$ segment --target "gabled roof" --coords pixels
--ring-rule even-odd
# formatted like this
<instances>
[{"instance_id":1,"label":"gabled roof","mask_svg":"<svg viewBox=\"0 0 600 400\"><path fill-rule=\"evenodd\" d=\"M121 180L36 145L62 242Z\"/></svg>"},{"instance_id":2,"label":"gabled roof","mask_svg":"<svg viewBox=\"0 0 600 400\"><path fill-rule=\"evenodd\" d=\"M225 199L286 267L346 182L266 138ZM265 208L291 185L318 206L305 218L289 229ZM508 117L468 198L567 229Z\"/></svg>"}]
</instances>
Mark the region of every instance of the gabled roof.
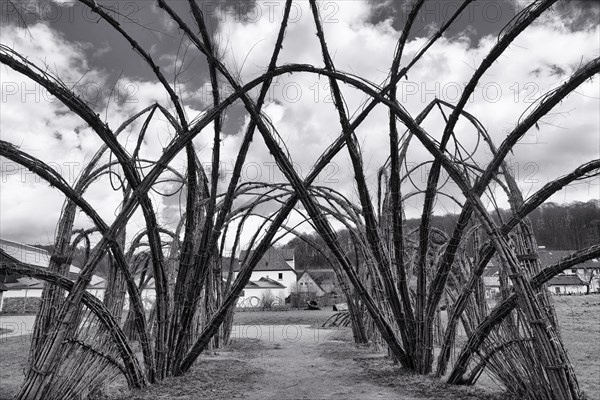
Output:
<instances>
[{"instance_id":1,"label":"gabled roof","mask_svg":"<svg viewBox=\"0 0 600 400\"><path fill-rule=\"evenodd\" d=\"M558 263L561 259L570 255L576 251L574 250L555 250L539 249L538 252L539 258L542 268ZM572 269L593 269L597 268L600 269L600 261L597 259L593 259L573 266ZM499 272L499 265L490 262L483 272L483 277L489 277L496 276Z\"/></svg>"},{"instance_id":2,"label":"gabled roof","mask_svg":"<svg viewBox=\"0 0 600 400\"><path fill-rule=\"evenodd\" d=\"M493 264L490 262L486 267L483 272L483 277L491 277L498 276L500 271L500 269L499 265Z\"/></svg>"},{"instance_id":3,"label":"gabled roof","mask_svg":"<svg viewBox=\"0 0 600 400\"><path fill-rule=\"evenodd\" d=\"M306 270L300 275L299 280L305 275L313 281L318 287L318 288L324 292L327 292L326 288L322 287L325 285L334 285L336 277L333 269L321 269L317 270Z\"/></svg>"},{"instance_id":4,"label":"gabled roof","mask_svg":"<svg viewBox=\"0 0 600 400\"><path fill-rule=\"evenodd\" d=\"M50 261L50 255L46 250L28 245L15 242L4 239L0 239L0 249L3 253L16 261L26 264L47 268Z\"/></svg>"},{"instance_id":5,"label":"gabled roof","mask_svg":"<svg viewBox=\"0 0 600 400\"><path fill-rule=\"evenodd\" d=\"M321 269L319 270L306 270L300 275L299 280L303 275L307 274L313 281L319 285L328 284L334 284L336 279L335 273L333 269Z\"/></svg>"},{"instance_id":6,"label":"gabled roof","mask_svg":"<svg viewBox=\"0 0 600 400\"><path fill-rule=\"evenodd\" d=\"M293 249L282 249L270 248L263 256L254 269L254 271L284 271L288 270L295 271L295 270L290 263L294 258ZM248 252L247 251L241 251L239 260L243 260ZM236 272L240 270L240 264L234 266ZM254 253L251 251L249 257Z\"/></svg>"},{"instance_id":7,"label":"gabled roof","mask_svg":"<svg viewBox=\"0 0 600 400\"><path fill-rule=\"evenodd\" d=\"M240 263L238 259L234 257L222 257L221 260L221 264L223 272L228 272L232 262L233 262L233 271L239 271L240 269Z\"/></svg>"},{"instance_id":8,"label":"gabled roof","mask_svg":"<svg viewBox=\"0 0 600 400\"><path fill-rule=\"evenodd\" d=\"M0 291L4 291L8 290L8 287L5 286L5 283L4 285L1 281L0 284Z\"/></svg>"},{"instance_id":9,"label":"gabled roof","mask_svg":"<svg viewBox=\"0 0 600 400\"><path fill-rule=\"evenodd\" d=\"M39 289L43 289L43 282L39 280L27 277L20 277L14 282L5 284L7 290Z\"/></svg>"},{"instance_id":10,"label":"gabled roof","mask_svg":"<svg viewBox=\"0 0 600 400\"><path fill-rule=\"evenodd\" d=\"M44 268L48 268L50 261L50 255L46 250L32 246L11 241L4 239L0 239L0 256L5 257L13 262L31 265ZM43 286L42 282L36 279L24 277L12 274L4 276L8 279L4 282L8 285L15 284L9 288L15 290L15 288L33 288L23 279L28 279L39 283L41 288ZM81 269L71 265L66 277L73 281L76 279ZM89 285L96 285L105 281L103 278L93 275ZM24 285L18 282L26 282Z\"/></svg>"},{"instance_id":11,"label":"gabled roof","mask_svg":"<svg viewBox=\"0 0 600 400\"><path fill-rule=\"evenodd\" d=\"M557 275L550 279L548 283L549 286L558 285L566 285L581 286L585 286L585 283L576 275Z\"/></svg>"},{"instance_id":12,"label":"gabled roof","mask_svg":"<svg viewBox=\"0 0 600 400\"><path fill-rule=\"evenodd\" d=\"M286 286L270 278L263 277L256 281L249 281L245 287L245 289L281 289L286 287Z\"/></svg>"}]
</instances>

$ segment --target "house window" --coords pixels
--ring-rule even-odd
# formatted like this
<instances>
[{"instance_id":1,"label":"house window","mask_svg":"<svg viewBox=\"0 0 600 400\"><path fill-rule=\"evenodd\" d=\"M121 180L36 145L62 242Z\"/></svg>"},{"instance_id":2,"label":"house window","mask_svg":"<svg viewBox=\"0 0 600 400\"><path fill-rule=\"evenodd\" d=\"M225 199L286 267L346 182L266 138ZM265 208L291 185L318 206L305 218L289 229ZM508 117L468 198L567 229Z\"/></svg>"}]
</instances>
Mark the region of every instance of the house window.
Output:
<instances>
[{"instance_id":1,"label":"house window","mask_svg":"<svg viewBox=\"0 0 600 400\"><path fill-rule=\"evenodd\" d=\"M573 273L577 273L577 269L571 269L572 274Z\"/></svg>"},{"instance_id":2,"label":"house window","mask_svg":"<svg viewBox=\"0 0 600 400\"><path fill-rule=\"evenodd\" d=\"M283 273L278 273L278 280L283 280Z\"/></svg>"},{"instance_id":3,"label":"house window","mask_svg":"<svg viewBox=\"0 0 600 400\"><path fill-rule=\"evenodd\" d=\"M266 266L270 265L269 264L268 260L267 262L266 260Z\"/></svg>"},{"instance_id":4,"label":"house window","mask_svg":"<svg viewBox=\"0 0 600 400\"><path fill-rule=\"evenodd\" d=\"M560 294L561 290L560 292L560 287L555 287L556 294Z\"/></svg>"},{"instance_id":5,"label":"house window","mask_svg":"<svg viewBox=\"0 0 600 400\"><path fill-rule=\"evenodd\" d=\"M242 290L241 295L240 293L240 297L244 297L245 295L245 290Z\"/></svg>"}]
</instances>

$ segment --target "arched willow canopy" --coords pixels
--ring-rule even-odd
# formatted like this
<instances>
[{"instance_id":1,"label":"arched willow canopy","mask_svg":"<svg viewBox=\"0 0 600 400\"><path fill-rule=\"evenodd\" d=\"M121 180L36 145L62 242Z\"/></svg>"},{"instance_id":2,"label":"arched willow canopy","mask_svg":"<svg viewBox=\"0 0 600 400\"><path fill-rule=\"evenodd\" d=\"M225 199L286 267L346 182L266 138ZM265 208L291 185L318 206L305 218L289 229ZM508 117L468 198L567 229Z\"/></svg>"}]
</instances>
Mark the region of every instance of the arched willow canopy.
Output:
<instances>
[{"instance_id":1,"label":"arched willow canopy","mask_svg":"<svg viewBox=\"0 0 600 400\"><path fill-rule=\"evenodd\" d=\"M481 122L466 110L468 100L490 66L501 59L510 44L556 1L534 0L513 19L472 74L456 103L435 99L417 116L411 115L396 98L399 83L474 0L466 0L442 23L410 61L402 61L404 46L425 1L414 1L398 42L387 81L379 86L335 68L315 0L309 2L324 66L277 63L284 41L292 3L288 0L273 52L264 74L244 84L222 63L198 2L189 0L189 9L196 26L188 25L165 0L158 0L158 6L209 65L213 105L195 120L189 120L177 91L158 66L153 57L115 18L115 12L92 0L79 1L111 27L142 58L169 96L170 105L150 104L113 130L63 81L3 43L0 47L0 62L41 85L92 128L103 144L72 185L45 163L10 143L0 141L0 155L33 171L67 198L60 218L51 263L47 270L6 261L1 268L47 281L32 340L30 364L18 399L77 399L123 373L131 387L139 388L187 371L205 349L227 342L235 303L263 254L285 233L295 234L326 255L348 300L348 317L357 343L380 337L401 366L422 374L434 373L454 384L474 383L485 368L511 391L529 399L580 399L581 395L574 371L559 334L553 307L543 283L572 265L600 256L599 244L573 254L555 265L542 266L537 255L537 244L527 215L567 184L599 174L600 160L590 160L525 199L505 163L507 154L551 109L600 71L600 58L593 59L532 106L500 143L494 143ZM273 79L287 74L313 74L327 78L341 131L302 179L281 143L279 134L262 110ZM389 155L377 174L377 194L371 192L356 132L377 104L389 110ZM218 192L223 113L238 100L250 117L226 192ZM408 231L404 225L403 201L417 193L404 191L416 169L401 168L416 143L432 156L426 187L418 192L424 199L419 229ZM185 208L175 232L160 226L149 193L167 176L185 188ZM252 141L259 134L287 181L280 183L242 183L240 178ZM343 150L349 155L358 196L358 205L330 187L313 184L329 162ZM243 225L253 215L265 219L253 235L249 254L236 277L224 279L223 250L226 234L235 235L235 255ZM86 188L106 175L124 197L117 217L109 225L85 199ZM157 160L142 159L140 151L150 120L164 118L176 133ZM453 232L443 232L431 226L434 203L442 195L457 203L461 211ZM482 273L493 257L500 266L501 300L491 311L485 302ZM469 151L460 151L460 141L454 133L458 121L466 121L474 130L482 149L493 156L484 164ZM510 200L512 217L500 223L483 204L482 195L494 196L491 184L500 186ZM105 299L100 301L85 290L100 261L107 255L111 263ZM212 169L207 175L191 140L213 125ZM369 98L356 116L348 115L340 85L349 85ZM82 242L86 249L86 262L75 282L64 278L73 250ZM322 238L325 246L311 241L286 222L292 213L299 213ZM117 136L139 120L144 120L134 150L124 148ZM128 245L125 240L126 226L137 209L142 209L145 226ZM446 121L438 140L423 127L423 122L438 110ZM149 315L145 311L141 293L153 281L156 300ZM92 230L76 230L73 223L78 209L95 224ZM442 171L460 189L464 201L444 191ZM179 171L170 162L181 152L185 153L186 169ZM267 217L257 207L271 201L281 206ZM460 323L469 338L461 347L454 339ZM332 224L334 220L348 230L343 241ZM89 244L92 233L102 237L94 247ZM129 303L128 317L121 320L126 298ZM136 357L134 343L141 348L143 362ZM222 95L224 84L234 90L229 96ZM240 198L250 199L239 206L233 202ZM258 88L257 99L248 94Z\"/></svg>"}]
</instances>

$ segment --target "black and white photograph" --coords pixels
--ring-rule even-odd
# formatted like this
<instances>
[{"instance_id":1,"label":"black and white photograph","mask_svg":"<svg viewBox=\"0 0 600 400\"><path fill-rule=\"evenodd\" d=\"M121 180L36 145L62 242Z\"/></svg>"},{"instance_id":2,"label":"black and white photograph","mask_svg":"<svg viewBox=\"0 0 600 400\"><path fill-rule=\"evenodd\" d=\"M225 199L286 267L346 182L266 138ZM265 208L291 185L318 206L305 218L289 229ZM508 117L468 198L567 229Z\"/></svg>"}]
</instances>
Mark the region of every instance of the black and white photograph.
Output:
<instances>
[{"instance_id":1,"label":"black and white photograph","mask_svg":"<svg viewBox=\"0 0 600 400\"><path fill-rule=\"evenodd\" d=\"M0 0L0 400L417 400L600 400L600 0Z\"/></svg>"}]
</instances>

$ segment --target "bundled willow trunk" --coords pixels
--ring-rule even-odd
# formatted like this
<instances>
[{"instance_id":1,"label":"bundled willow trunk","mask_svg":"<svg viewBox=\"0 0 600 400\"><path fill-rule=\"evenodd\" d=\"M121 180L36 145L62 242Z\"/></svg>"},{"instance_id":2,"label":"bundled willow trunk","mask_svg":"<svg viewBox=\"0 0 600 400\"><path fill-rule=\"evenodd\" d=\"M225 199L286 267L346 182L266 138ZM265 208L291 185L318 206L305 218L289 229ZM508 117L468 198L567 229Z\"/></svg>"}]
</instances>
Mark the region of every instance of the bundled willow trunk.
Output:
<instances>
[{"instance_id":1,"label":"bundled willow trunk","mask_svg":"<svg viewBox=\"0 0 600 400\"><path fill-rule=\"evenodd\" d=\"M34 172L66 197L48 270L3 261L0 269L32 276L47 282L32 339L29 368L17 399L63 399L84 397L122 373L131 388L140 388L169 376L187 373L205 349L225 345L231 333L234 309L257 264L268 250L289 232L302 238L295 226L286 226L291 215L299 216L321 236L324 245L312 244L328 258L350 309L348 315L355 341L385 344L391 357L408 370L447 378L451 384L474 383L484 370L522 398L577 399L582 395L562 343L552 303L542 284L571 265L599 256L598 245L581 251L555 266L541 266L536 254L537 244L526 216L565 185L599 174L600 161L594 160L553 181L525 201L505 165L506 157L520 139L569 94L600 72L599 58L582 65L571 77L532 106L497 148L481 122L466 110L467 102L492 64L505 62L505 51L517 37L554 4L554 0L537 0L524 7L504 30L473 73L455 105L436 98L414 117L397 101L397 86L475 0L465 0L439 27L409 61L403 60L404 48L425 1L414 1L397 43L388 79L378 86L336 69L316 2L309 2L324 68L303 64L279 65L278 58L285 38L292 2L286 1L281 24L265 74L243 84L225 65L198 2L187 0L191 25L164 0L158 0L159 8L179 29L190 49L206 59L212 94L212 105L195 119L188 118L176 84L166 77L151 55L105 7L92 0L80 2L110 26L146 64L168 96L169 102L150 104L113 129L47 67L37 65L7 45L0 45L0 62L45 88L88 126L104 142L73 187L46 164L9 143L0 140L0 155ZM262 111L274 78L300 73L326 77L341 130L304 179L299 176L277 130ZM389 158L382 166L375 182L369 181L356 131L378 104L389 111ZM223 115L236 100L244 106L250 121L242 136L231 179L222 193L218 188ZM257 131L287 181L251 183L241 180L246 158ZM348 151L358 197L358 205L334 189L314 184L321 171L343 150ZM156 186L166 177L181 188L182 209L174 231L162 226L150 193L160 194ZM83 198L87 187L108 177L112 189L123 192L123 200L110 224ZM149 124L161 120L173 132L159 157L150 161L142 156ZM492 258L500 265L503 297L491 311L486 304L482 274ZM432 215L436 201L443 196L458 204L461 211L453 231L445 233L434 226ZM512 216L506 222L495 218L480 200L485 195L495 200L494 184L504 189L510 199ZM466 123L491 157L486 165L476 150L466 152L455 132L459 120ZM90 295L86 290L102 259L110 261L107 288L103 302ZM420 226L409 232L404 221L404 203L415 195L423 198ZM347 111L341 85L353 87L369 99L355 115ZM223 257L228 231L234 231L233 259L244 245L249 251L233 280L233 262ZM203 132L212 138L209 174L205 172L193 139ZM66 278L72 254L82 242L86 248L85 262L75 282ZM431 159L409 169L408 162L416 145L426 149ZM421 123L438 111L444 121L439 132L426 132ZM135 225L129 221L139 207L146 225L127 243L126 235ZM424 166L430 167L425 189L412 187L413 177ZM84 232L74 226L76 212L83 212L95 226ZM346 247L331 221L336 220L349 232L351 252ZM137 141L121 144L116 138L126 128L137 134ZM460 329L469 337L463 348L457 349L455 337ZM271 215L257 211L262 204L279 206ZM446 193L445 184L450 181L460 189L460 195ZM265 219L259 226L248 224L250 216ZM242 232L252 232L250 243L241 243ZM185 157L185 167L174 161L179 154ZM378 188L376 196L370 193L374 182ZM226 96L223 87L234 89Z\"/></svg>"},{"instance_id":2,"label":"bundled willow trunk","mask_svg":"<svg viewBox=\"0 0 600 400\"><path fill-rule=\"evenodd\" d=\"M556 318L548 291L543 288L534 296L538 303L516 309L494 333L494 339L485 345L479 355L480 360L467 377L465 382L473 384L485 368L489 368L491 374L497 381L501 382L514 393L524 398L538 399L569 398L579 398L580 394L574 371L560 340ZM537 251L538 248L529 219L525 218L516 227L510 236L521 268L519 273L508 271L501 271L510 277L513 282L521 276L529 281L542 270ZM521 193L508 169L504 169L512 212L517 213L524 203ZM506 279L500 279L502 300L506 301L510 296L511 289L507 285ZM518 291L522 290L517 281L514 285L518 297L527 298ZM469 318L472 322L480 324L487 313L483 313L475 320ZM531 320L531 311L537 312L538 319ZM550 341L543 342L547 336ZM567 387L569 391L562 391ZM451 379L455 379L456 373Z\"/></svg>"}]
</instances>

